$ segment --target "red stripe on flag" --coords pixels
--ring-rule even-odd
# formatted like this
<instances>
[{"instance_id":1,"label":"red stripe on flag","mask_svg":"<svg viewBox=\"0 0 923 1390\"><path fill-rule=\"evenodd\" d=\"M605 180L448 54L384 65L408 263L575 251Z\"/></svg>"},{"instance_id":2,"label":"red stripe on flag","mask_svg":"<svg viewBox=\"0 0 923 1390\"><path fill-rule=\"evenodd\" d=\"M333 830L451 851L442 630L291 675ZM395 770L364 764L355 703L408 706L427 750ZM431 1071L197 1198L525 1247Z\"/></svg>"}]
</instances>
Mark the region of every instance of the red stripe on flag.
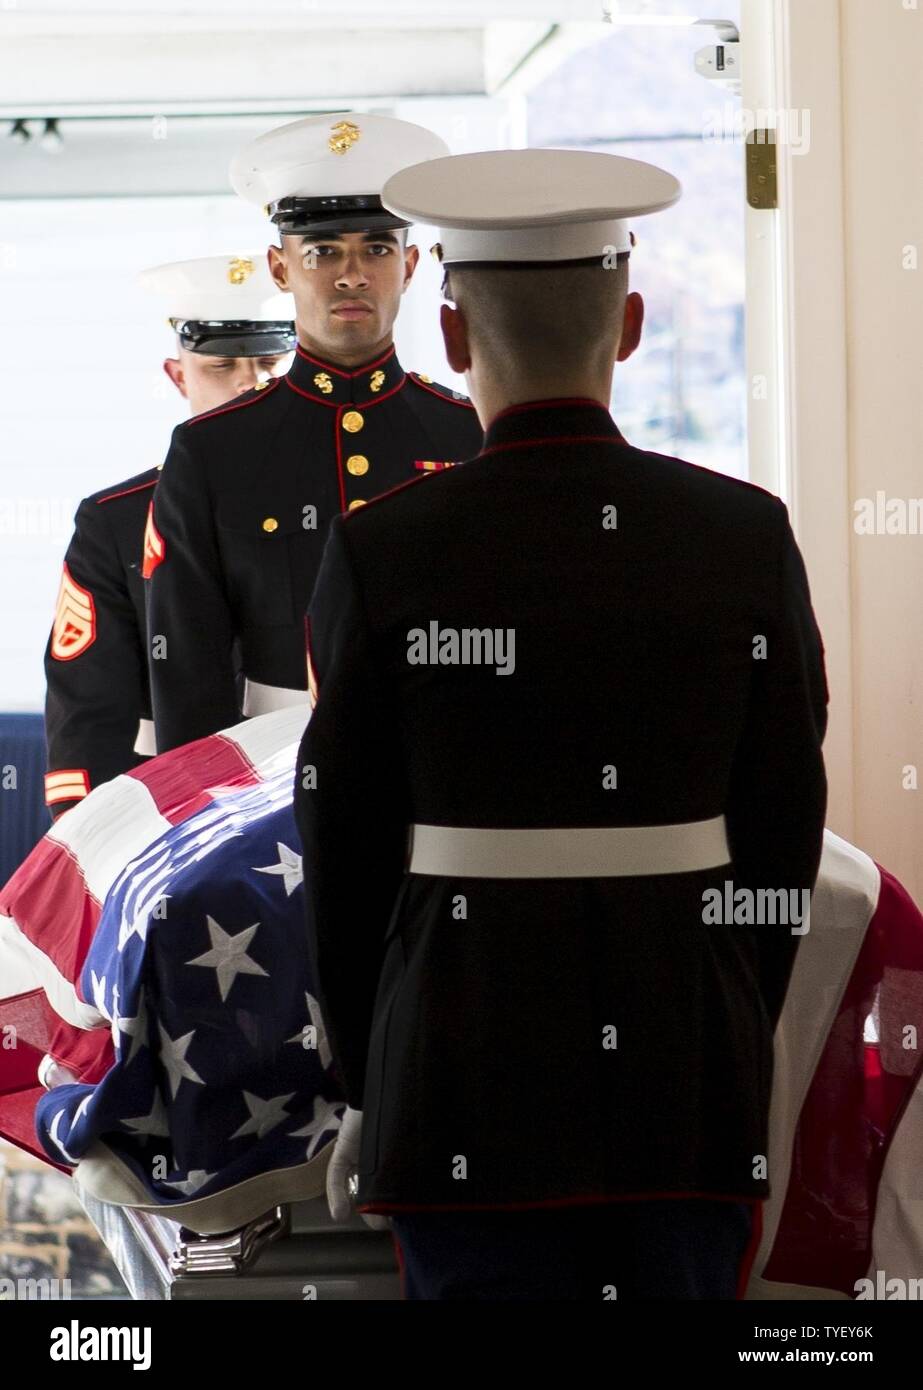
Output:
<instances>
[{"instance_id":1,"label":"red stripe on flag","mask_svg":"<svg viewBox=\"0 0 923 1390\"><path fill-rule=\"evenodd\" d=\"M766 1280L835 1289L854 1297L856 1281L866 1276L872 1252L872 1230L882 1169L902 1114L923 1074L923 1057L913 1067L885 1073L882 1045L870 1048L865 1041L865 1022L878 998L881 1044L894 1047L898 1031L907 1018L907 1009L890 1006L884 977L889 970L915 973L917 981L923 980L923 916L901 884L879 865L881 884L879 899L799 1117L792 1148L792 1168L772 1253L761 1275ZM923 1008L923 994L914 1001L914 1009Z\"/></svg>"},{"instance_id":2,"label":"red stripe on flag","mask_svg":"<svg viewBox=\"0 0 923 1390\"><path fill-rule=\"evenodd\" d=\"M42 989L36 990L0 1001L0 1028L5 1038L15 1038L15 1047L5 1047L0 1053L0 1135L64 1172L71 1171L50 1158L41 1146L35 1133L34 1116L36 1104L46 1091L37 1080L38 1065L47 1052L82 1081L91 1084L99 1082L113 1064L114 1051L109 1030L101 1027L88 1031L67 1024L56 1015Z\"/></svg>"},{"instance_id":3,"label":"red stripe on flag","mask_svg":"<svg viewBox=\"0 0 923 1390\"><path fill-rule=\"evenodd\" d=\"M42 839L0 892L0 913L14 919L25 936L46 955L65 978L76 985L100 917L100 905L90 894L78 862L66 846L46 837Z\"/></svg>"},{"instance_id":4,"label":"red stripe on flag","mask_svg":"<svg viewBox=\"0 0 923 1390\"><path fill-rule=\"evenodd\" d=\"M125 775L144 783L160 814L172 824L177 824L213 802L208 789L216 787L242 787L257 784L262 780L257 770L238 744L222 735L212 735L162 754Z\"/></svg>"},{"instance_id":5,"label":"red stripe on flag","mask_svg":"<svg viewBox=\"0 0 923 1390\"><path fill-rule=\"evenodd\" d=\"M34 1116L38 1100L47 1093L37 1082L33 1087L9 1094L0 1096L0 1136L67 1175L73 1170L50 1158L40 1144L35 1131Z\"/></svg>"}]
</instances>

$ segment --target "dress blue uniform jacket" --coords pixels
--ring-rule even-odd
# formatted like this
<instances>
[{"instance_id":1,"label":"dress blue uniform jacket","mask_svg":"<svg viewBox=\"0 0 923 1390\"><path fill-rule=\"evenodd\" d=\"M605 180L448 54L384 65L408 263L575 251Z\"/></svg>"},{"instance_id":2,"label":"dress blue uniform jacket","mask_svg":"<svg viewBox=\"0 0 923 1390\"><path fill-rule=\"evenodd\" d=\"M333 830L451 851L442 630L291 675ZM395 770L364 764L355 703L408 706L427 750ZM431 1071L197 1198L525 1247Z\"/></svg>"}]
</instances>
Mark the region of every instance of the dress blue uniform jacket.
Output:
<instances>
[{"instance_id":1,"label":"dress blue uniform jacket","mask_svg":"<svg viewBox=\"0 0 923 1390\"><path fill-rule=\"evenodd\" d=\"M134 751L140 720L151 718L145 635L145 604L141 565L145 520L160 470L153 468L83 499L76 513L74 533L67 550L58 613L44 656L46 683L45 719L48 766L46 797L53 816L63 813L97 785L138 765L145 759Z\"/></svg>"},{"instance_id":2,"label":"dress blue uniform jacket","mask_svg":"<svg viewBox=\"0 0 923 1390\"><path fill-rule=\"evenodd\" d=\"M412 482L333 524L310 610L310 644L317 694L295 775L296 814L304 845L308 933L333 1053L351 1107L364 1110L358 1203L368 1210L529 1206L617 1197L702 1194L745 1200L764 1197L774 1030L800 937L788 926L706 925L702 895L708 889L811 889L819 866L826 798L822 745L828 700L821 645L801 558L782 502L760 488L628 445L601 404L573 401L514 407L490 423L482 453L454 469ZM652 826L704 820L725 815L732 863L702 872L591 879L455 879L404 872L409 824L484 828ZM515 668L504 676L488 665L413 664L408 633L438 628L515 630Z\"/></svg>"},{"instance_id":3,"label":"dress blue uniform jacket","mask_svg":"<svg viewBox=\"0 0 923 1390\"><path fill-rule=\"evenodd\" d=\"M393 347L376 360L348 373L311 357L299 346L289 373L176 428L156 493L148 550L150 673L158 752L235 724L241 716L235 677L290 690L306 690L307 675L304 618L331 519L406 480L471 455L481 444L481 428L467 398L402 369Z\"/></svg>"}]
</instances>

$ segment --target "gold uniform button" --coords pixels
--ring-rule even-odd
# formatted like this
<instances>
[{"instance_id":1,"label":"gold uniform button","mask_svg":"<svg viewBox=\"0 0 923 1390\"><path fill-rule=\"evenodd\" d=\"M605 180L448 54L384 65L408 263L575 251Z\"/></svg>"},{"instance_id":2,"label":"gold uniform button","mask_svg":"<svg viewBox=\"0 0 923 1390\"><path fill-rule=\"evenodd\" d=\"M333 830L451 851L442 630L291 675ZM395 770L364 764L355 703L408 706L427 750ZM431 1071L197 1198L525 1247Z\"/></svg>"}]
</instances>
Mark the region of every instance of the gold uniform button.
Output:
<instances>
[{"instance_id":1,"label":"gold uniform button","mask_svg":"<svg viewBox=\"0 0 923 1390\"><path fill-rule=\"evenodd\" d=\"M363 476L369 471L369 462L367 458L360 454L355 454L350 456L347 460L346 466L349 473L354 476Z\"/></svg>"},{"instance_id":2,"label":"gold uniform button","mask_svg":"<svg viewBox=\"0 0 923 1390\"><path fill-rule=\"evenodd\" d=\"M349 503L348 511L351 511L366 504L366 499L356 499Z\"/></svg>"},{"instance_id":3,"label":"gold uniform button","mask_svg":"<svg viewBox=\"0 0 923 1390\"><path fill-rule=\"evenodd\" d=\"M258 381L254 386L253 389L258 391L264 389L269 386L270 382L266 379Z\"/></svg>"},{"instance_id":4,"label":"gold uniform button","mask_svg":"<svg viewBox=\"0 0 923 1390\"><path fill-rule=\"evenodd\" d=\"M266 532L271 533L276 531L278 527L278 522L276 518L272 517L266 517L262 523L262 529Z\"/></svg>"},{"instance_id":5,"label":"gold uniform button","mask_svg":"<svg viewBox=\"0 0 923 1390\"><path fill-rule=\"evenodd\" d=\"M347 432L354 433L362 429L364 422L364 417L359 411L351 410L345 413L342 419L342 426Z\"/></svg>"}]
</instances>

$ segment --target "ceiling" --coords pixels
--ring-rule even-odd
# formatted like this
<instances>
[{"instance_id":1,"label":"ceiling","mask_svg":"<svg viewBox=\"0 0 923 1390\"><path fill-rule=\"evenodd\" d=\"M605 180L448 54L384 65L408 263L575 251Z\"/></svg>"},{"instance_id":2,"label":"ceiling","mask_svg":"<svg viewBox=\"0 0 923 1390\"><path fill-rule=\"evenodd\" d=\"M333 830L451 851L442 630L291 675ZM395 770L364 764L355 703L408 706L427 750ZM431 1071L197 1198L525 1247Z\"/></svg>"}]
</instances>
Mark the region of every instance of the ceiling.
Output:
<instances>
[{"instance_id":1,"label":"ceiling","mask_svg":"<svg viewBox=\"0 0 923 1390\"><path fill-rule=\"evenodd\" d=\"M328 0L163 0L127 10L121 0L96 0L96 4L20 0L0 10L0 123L23 121L32 138L20 144L0 133L0 199L228 192L224 173L232 152L248 139L301 114L329 110L383 111L418 120L442 132L456 151L520 143L506 123L517 98L579 48L610 35L617 24L689 24L699 14L691 0L389 0L352 0L347 9L331 10ZM45 148L40 136L52 118L62 139L56 153ZM723 11L735 11L739 0L729 0Z\"/></svg>"}]
</instances>

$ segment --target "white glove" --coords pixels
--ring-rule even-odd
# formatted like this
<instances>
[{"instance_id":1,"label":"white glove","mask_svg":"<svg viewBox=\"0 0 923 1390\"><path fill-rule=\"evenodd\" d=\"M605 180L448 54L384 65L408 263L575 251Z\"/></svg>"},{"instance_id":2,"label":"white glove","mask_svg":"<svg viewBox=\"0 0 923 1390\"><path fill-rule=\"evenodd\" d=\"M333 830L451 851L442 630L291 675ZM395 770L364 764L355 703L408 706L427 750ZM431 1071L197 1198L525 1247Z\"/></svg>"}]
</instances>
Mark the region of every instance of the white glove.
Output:
<instances>
[{"instance_id":1,"label":"white glove","mask_svg":"<svg viewBox=\"0 0 923 1390\"><path fill-rule=\"evenodd\" d=\"M353 1196L350 1190L350 1179L355 1177L359 1162L362 1122L362 1112L347 1106L329 1162L326 1175L326 1192L331 1218L338 1224L349 1220L353 1212ZM390 1219L385 1216L360 1213L365 1224L374 1230L385 1230L390 1228Z\"/></svg>"},{"instance_id":2,"label":"white glove","mask_svg":"<svg viewBox=\"0 0 923 1390\"><path fill-rule=\"evenodd\" d=\"M58 1063L48 1054L44 1054L38 1068L38 1080L47 1090L61 1085L78 1083L78 1077Z\"/></svg>"}]
</instances>

